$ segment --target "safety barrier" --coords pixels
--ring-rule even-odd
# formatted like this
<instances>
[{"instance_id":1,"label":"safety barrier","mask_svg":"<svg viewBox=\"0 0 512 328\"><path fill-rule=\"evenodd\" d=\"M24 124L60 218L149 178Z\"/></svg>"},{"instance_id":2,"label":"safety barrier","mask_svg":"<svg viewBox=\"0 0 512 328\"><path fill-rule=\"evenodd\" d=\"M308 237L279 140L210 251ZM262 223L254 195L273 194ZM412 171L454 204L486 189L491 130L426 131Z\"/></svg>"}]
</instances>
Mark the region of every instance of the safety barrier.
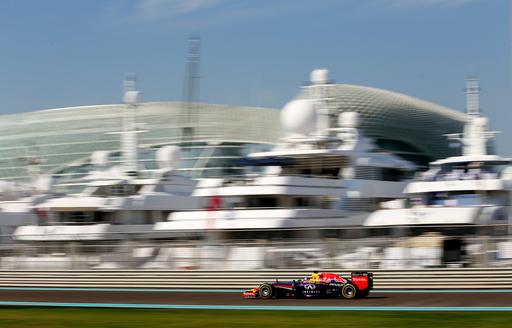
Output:
<instances>
[{"instance_id":1,"label":"safety barrier","mask_svg":"<svg viewBox=\"0 0 512 328\"><path fill-rule=\"evenodd\" d=\"M215 271L193 270L188 271L158 270L80 270L42 271L16 270L14 271L0 271L0 287L42 287L65 288L156 288L160 289L171 288L231 289L242 289L256 286L261 283L267 281L300 279L309 275L311 271L297 270L268 270L246 271ZM512 268L459 268L455 269L439 269L405 270L394 271L390 270L371 270L374 274L374 288L379 289L507 289L512 288ZM349 276L351 272L338 272L345 276ZM322 271L337 271L326 269Z\"/></svg>"}]
</instances>

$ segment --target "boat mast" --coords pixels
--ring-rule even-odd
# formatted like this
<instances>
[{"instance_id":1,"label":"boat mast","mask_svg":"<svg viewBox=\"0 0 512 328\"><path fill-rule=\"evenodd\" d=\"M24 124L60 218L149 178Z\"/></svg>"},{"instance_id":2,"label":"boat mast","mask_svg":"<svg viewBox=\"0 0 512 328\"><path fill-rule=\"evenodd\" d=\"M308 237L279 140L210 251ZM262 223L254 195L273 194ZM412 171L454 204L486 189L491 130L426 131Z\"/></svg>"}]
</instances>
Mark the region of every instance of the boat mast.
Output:
<instances>
[{"instance_id":1,"label":"boat mast","mask_svg":"<svg viewBox=\"0 0 512 328\"><path fill-rule=\"evenodd\" d=\"M141 93L136 90L136 79L134 75L130 74L125 76L123 84L124 92L123 100L124 104L122 111L123 111L122 122L121 142L122 154L122 160L124 172L129 176L137 176L137 138L136 115L136 111L141 98Z\"/></svg>"},{"instance_id":2,"label":"boat mast","mask_svg":"<svg viewBox=\"0 0 512 328\"><path fill-rule=\"evenodd\" d=\"M328 105L328 93L327 89L331 84L329 77L329 73L327 69L316 69L311 72L310 78L311 82L310 88L312 89L313 99L317 111L316 134L320 136L327 136L330 134L331 122L331 113L330 109Z\"/></svg>"},{"instance_id":3,"label":"boat mast","mask_svg":"<svg viewBox=\"0 0 512 328\"><path fill-rule=\"evenodd\" d=\"M480 93L479 80L478 78L467 78L465 91L466 97L466 112L468 119L464 127L463 133L451 134L447 135L449 139L459 141L463 147L462 156L474 156L487 155L487 140L491 139L498 133L494 131L488 131L488 119L479 115L481 114L479 98Z\"/></svg>"}]
</instances>

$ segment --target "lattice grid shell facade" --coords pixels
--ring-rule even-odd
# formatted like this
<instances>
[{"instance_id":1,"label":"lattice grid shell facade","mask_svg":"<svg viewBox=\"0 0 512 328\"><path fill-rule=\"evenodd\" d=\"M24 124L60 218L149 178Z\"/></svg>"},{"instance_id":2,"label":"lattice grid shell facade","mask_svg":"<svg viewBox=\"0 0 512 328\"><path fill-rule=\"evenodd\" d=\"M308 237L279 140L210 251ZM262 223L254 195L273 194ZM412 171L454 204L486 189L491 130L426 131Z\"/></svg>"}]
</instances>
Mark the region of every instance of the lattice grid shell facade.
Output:
<instances>
[{"instance_id":1,"label":"lattice grid shell facade","mask_svg":"<svg viewBox=\"0 0 512 328\"><path fill-rule=\"evenodd\" d=\"M27 163L40 160L39 168L44 173L54 172L71 173L77 167L79 172L87 169L87 159L94 150L116 151L120 148L119 135L109 133L121 130L121 105L96 105L46 110L0 116L0 179L19 181L28 180ZM153 146L183 142L180 128L193 122L195 148L185 154L184 167L198 170L196 176L201 176L205 171L200 166L209 170L211 176L217 173L217 169L233 158L244 156L248 151L265 149L278 140L281 134L279 123L279 111L275 109L202 104L192 106L177 102L154 102L140 104L137 113L137 121L146 132L139 135L140 145ZM330 104L339 111L355 111L361 114L361 129L364 134L376 138L382 149L393 151L404 157L423 163L456 154L458 149L450 148L443 134L461 132L465 115L442 106L397 93L379 89L352 85L333 85L329 90ZM141 155L142 160L149 161L150 153ZM307 88L299 97L307 93Z\"/></svg>"},{"instance_id":2,"label":"lattice grid shell facade","mask_svg":"<svg viewBox=\"0 0 512 328\"><path fill-rule=\"evenodd\" d=\"M360 114L360 126L365 135L375 138L381 148L392 151L399 154L403 157L424 165L435 159L448 157L459 153L460 149L450 147L445 134L452 133L460 133L466 120L466 115L443 106L395 92L369 87L341 84L331 86L328 90L329 104L339 112L355 111ZM307 86L299 97L303 97L309 94Z\"/></svg>"},{"instance_id":3,"label":"lattice grid shell facade","mask_svg":"<svg viewBox=\"0 0 512 328\"><path fill-rule=\"evenodd\" d=\"M41 161L39 167L43 173L58 172L64 167L73 163L81 164L96 150L114 151L120 149L119 134L111 134L121 130L121 110L123 105L98 105L55 109L0 116L0 148L2 152L0 167L0 179L17 180L29 179L26 163L36 160ZM273 144L279 137L279 111L272 109L228 106L207 104L198 104L191 108L179 102L155 102L141 104L137 110L137 121L141 129L148 131L138 134L139 144L144 147L178 143L182 142L181 127L193 121L195 128L194 139L196 143L191 156L199 159L201 155L198 149L211 148L206 153L213 155L215 148L232 149L227 156L218 155L217 157L241 157L254 146Z\"/></svg>"}]
</instances>

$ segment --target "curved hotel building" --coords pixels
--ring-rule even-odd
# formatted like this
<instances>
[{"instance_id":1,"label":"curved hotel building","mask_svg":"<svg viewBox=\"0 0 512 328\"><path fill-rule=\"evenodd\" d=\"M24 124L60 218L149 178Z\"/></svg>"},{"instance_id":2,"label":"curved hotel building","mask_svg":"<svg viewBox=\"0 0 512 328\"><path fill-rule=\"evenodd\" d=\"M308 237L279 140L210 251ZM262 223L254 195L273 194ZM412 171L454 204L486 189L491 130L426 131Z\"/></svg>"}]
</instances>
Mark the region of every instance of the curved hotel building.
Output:
<instances>
[{"instance_id":1,"label":"curved hotel building","mask_svg":"<svg viewBox=\"0 0 512 328\"><path fill-rule=\"evenodd\" d=\"M196 178L240 174L241 170L233 165L233 160L244 156L249 152L266 150L279 141L281 134L279 123L280 111L276 109L204 104L189 104L177 102L150 102L140 104L137 109L137 122L139 129L146 131L139 134L139 166L150 170L155 167L154 152L159 146L171 144L186 145L182 152L181 171ZM98 150L110 151L109 160L112 164L120 161L120 137L112 133L121 130L123 104L84 106L44 110L0 116L0 180L27 183L34 174L52 174L65 184L75 182L90 169L90 154ZM449 146L443 134L461 132L466 118L465 114L445 107L395 92L363 86L336 84L329 89L328 99L337 112L354 111L359 113L361 118L361 129L364 134L375 139L380 149L392 152L421 166L425 166L429 161L454 155L461 150ZM184 138L182 132L184 126L193 126L193 133Z\"/></svg>"}]
</instances>

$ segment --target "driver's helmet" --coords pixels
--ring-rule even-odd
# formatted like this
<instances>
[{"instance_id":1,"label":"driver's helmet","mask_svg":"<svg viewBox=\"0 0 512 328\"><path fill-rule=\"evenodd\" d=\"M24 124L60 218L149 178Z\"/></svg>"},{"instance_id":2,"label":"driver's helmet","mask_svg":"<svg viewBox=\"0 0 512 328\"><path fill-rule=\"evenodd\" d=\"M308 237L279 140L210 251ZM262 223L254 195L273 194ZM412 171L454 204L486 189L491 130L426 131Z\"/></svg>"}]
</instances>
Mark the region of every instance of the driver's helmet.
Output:
<instances>
[{"instance_id":1,"label":"driver's helmet","mask_svg":"<svg viewBox=\"0 0 512 328\"><path fill-rule=\"evenodd\" d=\"M316 272L312 273L309 279L312 282L319 282L320 280L320 275L319 273L315 271Z\"/></svg>"}]
</instances>

